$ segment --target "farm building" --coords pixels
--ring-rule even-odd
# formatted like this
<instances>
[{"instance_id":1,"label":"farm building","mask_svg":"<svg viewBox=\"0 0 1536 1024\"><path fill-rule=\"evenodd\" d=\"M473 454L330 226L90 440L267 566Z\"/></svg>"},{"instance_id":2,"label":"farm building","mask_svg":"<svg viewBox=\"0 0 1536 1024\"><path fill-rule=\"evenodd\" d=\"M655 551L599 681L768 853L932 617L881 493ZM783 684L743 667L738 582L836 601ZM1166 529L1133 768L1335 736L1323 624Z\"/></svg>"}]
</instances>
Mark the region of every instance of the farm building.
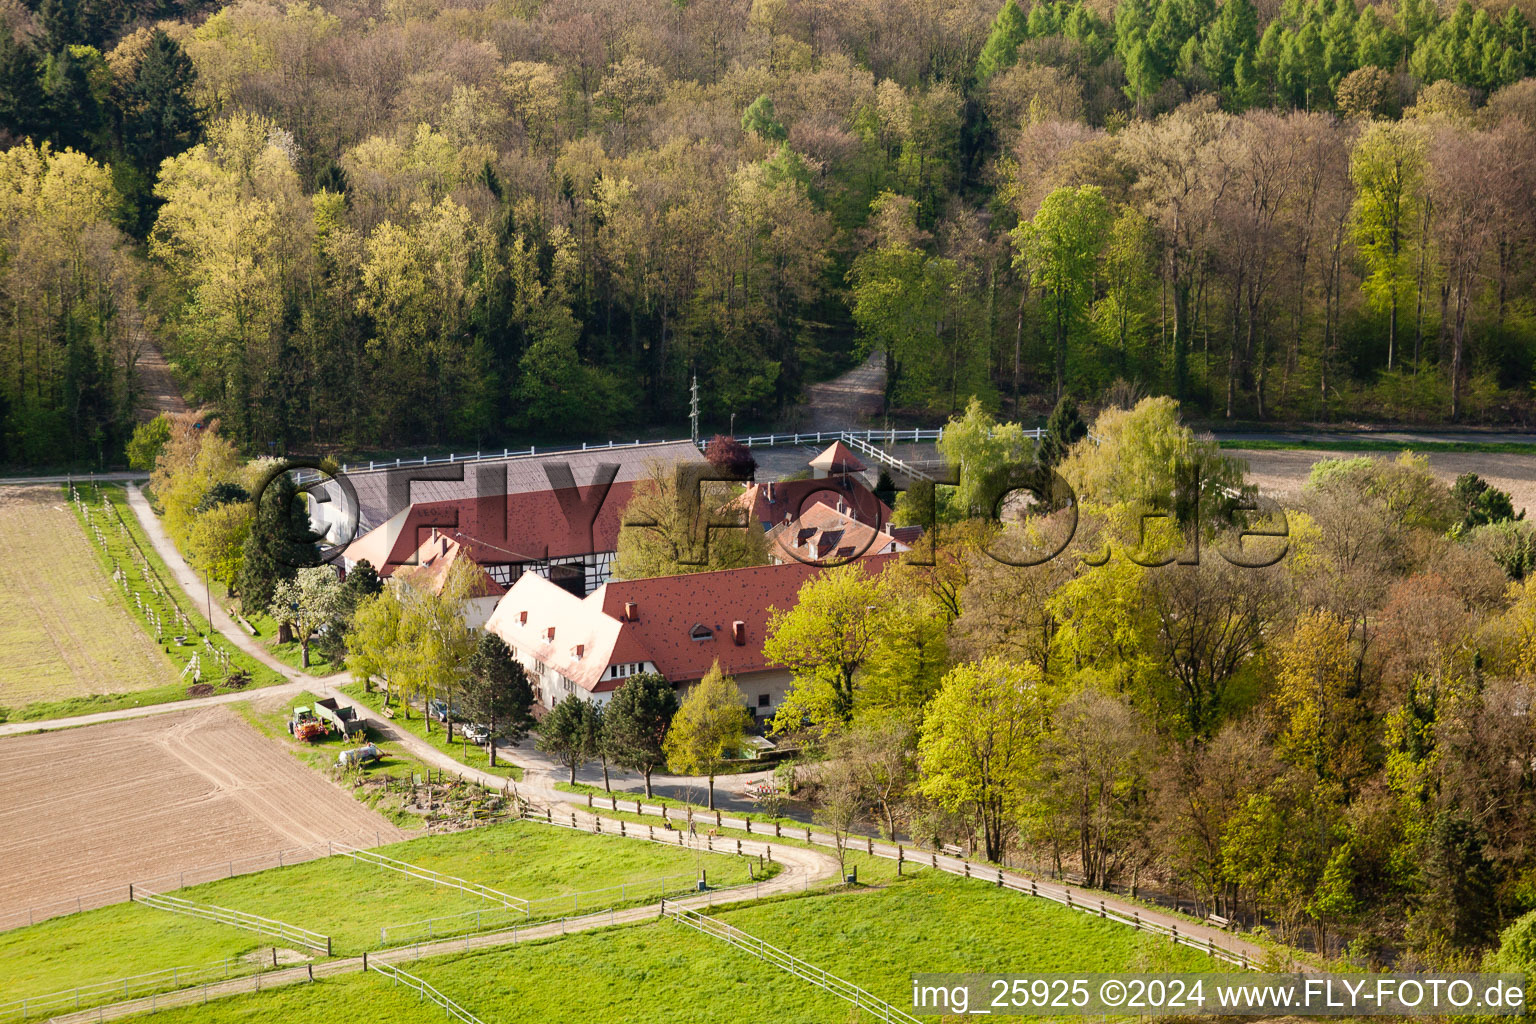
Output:
<instances>
[{"instance_id":1,"label":"farm building","mask_svg":"<svg viewBox=\"0 0 1536 1024\"><path fill-rule=\"evenodd\" d=\"M857 460L845 461L836 452L847 450L839 441L810 462L817 478L758 483L748 486L737 501L765 531L795 520L816 504L828 505L852 520L880 529L891 522L893 510L877 497L858 474L864 468ZM842 470L835 473L823 472L831 468Z\"/></svg>"},{"instance_id":2,"label":"farm building","mask_svg":"<svg viewBox=\"0 0 1536 1024\"><path fill-rule=\"evenodd\" d=\"M535 574L523 575L499 602L485 627L503 638L529 672L539 703L549 708L570 695L605 702L629 675L656 671L678 688L680 697L719 660L723 671L734 677L755 717L770 717L792 684L789 670L768 664L763 652L770 607L785 609L794 606L801 585L823 569L790 560L780 564L625 581L611 581L582 599ZM878 572L892 560L890 555L864 559L867 571Z\"/></svg>"},{"instance_id":3,"label":"farm building","mask_svg":"<svg viewBox=\"0 0 1536 1024\"><path fill-rule=\"evenodd\" d=\"M526 572L537 572L580 597L606 582L617 546L621 515L638 481L648 475L653 462L701 461L698 450L688 443L668 443L472 463L457 468L469 480L375 479L380 473L353 477L364 521L372 527L347 546L341 561L345 569L366 558L382 576L391 576L400 566L414 564L416 552L434 535L450 539L483 567L491 580L504 591ZM396 493L395 512L373 523L367 517L388 511L381 496L391 486ZM573 486L550 486L557 477L543 464L566 466ZM598 474L605 464L619 467L606 490ZM411 474L428 473L447 467L411 468ZM412 501L403 500L403 488L408 486Z\"/></svg>"},{"instance_id":4,"label":"farm building","mask_svg":"<svg viewBox=\"0 0 1536 1024\"><path fill-rule=\"evenodd\" d=\"M804 510L797 519L776 525L768 531L769 553L776 563L789 561L839 563L869 555L893 554L909 550L910 545L897 537L890 528L880 529L853 518L844 504L835 506L817 502Z\"/></svg>"},{"instance_id":5,"label":"farm building","mask_svg":"<svg viewBox=\"0 0 1536 1024\"><path fill-rule=\"evenodd\" d=\"M425 548L451 541L457 556L472 557L502 594L530 571L581 598L607 583L617 548L623 510L653 463L701 462L698 451L689 443L667 443L461 464L455 470L469 480L424 480L419 477L448 467L412 467L407 475L383 480L380 472L353 476L363 520L372 527L346 547L340 563L345 570L365 559L385 578L401 567L419 564ZM864 467L838 442L809 462L820 478L749 485L737 501L766 532L810 515L824 542L835 519L813 509L826 509L849 524L841 528L847 537L882 537L867 553L905 550L910 540L886 528L892 513L856 474ZM368 518L388 510L383 494L392 488L396 500L408 489L415 499L376 523ZM553 487L545 462L565 464L572 486ZM598 474L603 464L619 466L606 490ZM486 610L476 607L470 616L483 623ZM317 518L332 503L316 502Z\"/></svg>"},{"instance_id":6,"label":"farm building","mask_svg":"<svg viewBox=\"0 0 1536 1024\"><path fill-rule=\"evenodd\" d=\"M397 579L408 579L413 585L420 585L434 593L441 593L453 565L460 559L473 559L466 543L452 536L434 531L414 554L414 564L397 566L392 576ZM464 616L466 625L473 629L482 628L503 595L507 592L506 586L497 582L482 566L476 589L464 602Z\"/></svg>"}]
</instances>

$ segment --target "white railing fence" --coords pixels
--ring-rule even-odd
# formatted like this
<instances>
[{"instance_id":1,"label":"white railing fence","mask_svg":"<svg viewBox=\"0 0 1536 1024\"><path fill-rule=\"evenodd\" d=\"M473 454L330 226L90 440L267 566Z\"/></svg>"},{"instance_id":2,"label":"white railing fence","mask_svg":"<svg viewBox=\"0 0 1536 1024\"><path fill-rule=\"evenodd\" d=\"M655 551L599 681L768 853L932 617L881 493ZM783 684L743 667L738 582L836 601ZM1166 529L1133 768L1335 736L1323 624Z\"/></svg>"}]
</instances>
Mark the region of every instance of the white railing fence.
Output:
<instances>
[{"instance_id":1,"label":"white railing fence","mask_svg":"<svg viewBox=\"0 0 1536 1024\"><path fill-rule=\"evenodd\" d=\"M894 1024L922 1024L917 1018L875 996L858 986L771 945L735 927L692 910L674 905L666 908L664 913L675 921L744 950L784 971L811 983L851 1003L871 1019Z\"/></svg>"},{"instance_id":2,"label":"white railing fence","mask_svg":"<svg viewBox=\"0 0 1536 1024\"><path fill-rule=\"evenodd\" d=\"M271 969L262 961L255 961L246 957L232 957L215 963L173 967L137 975L82 985L69 989L0 1003L0 1024L7 1024L91 1008L99 1003L130 1000L156 993L222 982Z\"/></svg>"},{"instance_id":3,"label":"white railing fence","mask_svg":"<svg viewBox=\"0 0 1536 1024\"><path fill-rule=\"evenodd\" d=\"M147 878L136 879L61 900L21 909L0 916L0 931L23 927L51 918L100 908L126 902L133 886L160 893L255 872L294 865L331 856L335 851L334 840L300 847L279 849L272 852L232 858ZM349 835L345 840L355 849L361 849L371 839L375 846L397 841L396 837L376 832L369 836Z\"/></svg>"},{"instance_id":4,"label":"white railing fence","mask_svg":"<svg viewBox=\"0 0 1536 1024\"><path fill-rule=\"evenodd\" d=\"M1139 909L1113 897L1091 891L1074 890L1069 886L1015 875L993 865L974 862L962 855L909 849L902 845L875 841L872 837L849 835L846 848L919 868L926 867L967 878L973 878L1062 905L1070 909L1163 937L1244 969L1258 969L1258 965L1238 937L1224 937L1221 943L1199 933L1206 929L1194 922L1184 927L1143 917ZM740 830L764 839L783 838L836 849L836 838L801 824L791 828L696 809L696 818L713 821L719 827ZM623 810L628 811L633 804L636 813L669 817L668 807L646 804L638 800L625 800ZM525 809L523 817L555 824L564 824L549 811L541 813ZM620 811L619 800L615 795L604 800ZM631 825L631 835L646 826ZM719 837L722 845L731 841L728 837ZM674 807L669 814L680 813Z\"/></svg>"},{"instance_id":5,"label":"white railing fence","mask_svg":"<svg viewBox=\"0 0 1536 1024\"><path fill-rule=\"evenodd\" d=\"M206 904L136 888L133 894L133 900L148 906L174 913L220 923L250 931L294 945L304 947L327 956L331 955L331 937L301 927L242 911L210 904Z\"/></svg>"},{"instance_id":6,"label":"white railing fence","mask_svg":"<svg viewBox=\"0 0 1536 1024\"><path fill-rule=\"evenodd\" d=\"M578 445L556 445L480 450L470 453L450 453L444 456L401 457L342 463L339 468L344 473L353 474L411 467L456 464L550 455L692 443L689 439L644 441L636 439L628 442L582 443ZM849 444L853 438L871 444L911 444L937 441L942 435L942 428L909 428L879 430L845 431L793 432L738 436L737 440L749 448L825 444L841 440ZM298 471L300 483L319 478L315 471ZM698 446L702 449L708 439L701 439Z\"/></svg>"},{"instance_id":7,"label":"white railing fence","mask_svg":"<svg viewBox=\"0 0 1536 1024\"><path fill-rule=\"evenodd\" d=\"M372 865L423 880L439 886L456 890L462 894L477 897L523 913L526 919L529 901L500 892L487 886L379 854L372 851L355 849L335 844L335 853Z\"/></svg>"},{"instance_id":8,"label":"white railing fence","mask_svg":"<svg viewBox=\"0 0 1536 1024\"><path fill-rule=\"evenodd\" d=\"M510 928L546 918L552 919L566 910L573 917L581 915L584 909L589 913L637 902L649 902L697 891L698 876L690 874L643 879L614 886L530 899L525 910L493 908L439 916L380 928L380 946L407 944L470 933Z\"/></svg>"},{"instance_id":9,"label":"white railing fence","mask_svg":"<svg viewBox=\"0 0 1536 1024\"><path fill-rule=\"evenodd\" d=\"M417 992L420 998L429 1000L444 1008L445 1016L458 1020L467 1024L485 1024L479 1018L423 980L390 964L376 961L369 963L368 968L389 979L392 985L403 985Z\"/></svg>"}]
</instances>

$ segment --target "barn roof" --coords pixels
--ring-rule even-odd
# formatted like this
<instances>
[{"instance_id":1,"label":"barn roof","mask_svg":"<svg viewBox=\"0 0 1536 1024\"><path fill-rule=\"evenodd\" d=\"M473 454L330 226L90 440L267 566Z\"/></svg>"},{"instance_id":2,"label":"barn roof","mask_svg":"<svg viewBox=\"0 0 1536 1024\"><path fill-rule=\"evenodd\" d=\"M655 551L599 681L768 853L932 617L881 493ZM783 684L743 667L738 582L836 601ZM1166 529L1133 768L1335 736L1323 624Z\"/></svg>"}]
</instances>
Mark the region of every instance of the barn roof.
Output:
<instances>
[{"instance_id":1,"label":"barn roof","mask_svg":"<svg viewBox=\"0 0 1536 1024\"><path fill-rule=\"evenodd\" d=\"M618 464L615 483L632 483L646 476L652 463L671 464L680 461L702 461L698 448L687 442L662 442L543 454L521 455L448 464L383 466L373 470L349 470L347 476L358 498L359 534L373 529L416 502L465 501L486 494L521 494L552 489L560 481L552 479L545 465L568 467L578 488L590 485L602 464ZM340 488L333 480L316 487L331 501L340 500Z\"/></svg>"},{"instance_id":2,"label":"barn roof","mask_svg":"<svg viewBox=\"0 0 1536 1024\"><path fill-rule=\"evenodd\" d=\"M780 564L624 581L611 581L582 600L535 574L524 574L499 603L485 626L521 651L527 651L591 693L615 689L623 680L603 678L608 665L649 662L673 684L701 679L717 659L727 675L745 675L770 669L763 651L770 608L793 608L802 584L826 569L795 562ZM881 572L894 556L874 556L860 561L869 573Z\"/></svg>"}]
</instances>

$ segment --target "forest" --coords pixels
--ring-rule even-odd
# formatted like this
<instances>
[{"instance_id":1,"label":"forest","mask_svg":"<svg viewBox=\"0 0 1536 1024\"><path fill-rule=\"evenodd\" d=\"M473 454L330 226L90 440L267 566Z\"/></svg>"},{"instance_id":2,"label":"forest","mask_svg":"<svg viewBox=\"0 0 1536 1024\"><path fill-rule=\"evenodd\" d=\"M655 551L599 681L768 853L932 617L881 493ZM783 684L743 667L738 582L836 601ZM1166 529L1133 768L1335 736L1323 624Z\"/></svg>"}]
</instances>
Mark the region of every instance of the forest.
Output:
<instances>
[{"instance_id":1,"label":"forest","mask_svg":"<svg viewBox=\"0 0 1536 1024\"><path fill-rule=\"evenodd\" d=\"M1529 12L1516 3L1324 0L1004 0L453 0L194 3L3 0L0 30L0 464L118 464L142 398L137 364L159 348L189 401L215 410L227 435L249 453L468 444L679 429L696 375L705 424L791 422L805 387L878 350L886 362L886 415L893 423L942 422L976 398L1013 418L1038 422L1061 395L1170 394L1201 422L1334 421L1525 423L1533 412L1536 57Z\"/></svg>"}]
</instances>

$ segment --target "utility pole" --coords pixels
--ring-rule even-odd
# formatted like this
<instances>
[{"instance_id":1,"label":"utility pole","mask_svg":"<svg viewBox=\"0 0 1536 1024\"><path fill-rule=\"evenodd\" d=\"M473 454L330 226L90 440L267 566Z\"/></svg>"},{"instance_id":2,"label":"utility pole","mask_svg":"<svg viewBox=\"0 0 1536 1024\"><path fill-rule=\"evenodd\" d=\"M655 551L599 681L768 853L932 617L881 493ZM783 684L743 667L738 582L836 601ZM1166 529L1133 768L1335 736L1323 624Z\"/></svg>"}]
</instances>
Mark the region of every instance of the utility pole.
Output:
<instances>
[{"instance_id":1,"label":"utility pole","mask_svg":"<svg viewBox=\"0 0 1536 1024\"><path fill-rule=\"evenodd\" d=\"M697 446L699 442L699 411L697 378L695 373L690 389L691 399L690 410L691 430L692 443Z\"/></svg>"}]
</instances>

